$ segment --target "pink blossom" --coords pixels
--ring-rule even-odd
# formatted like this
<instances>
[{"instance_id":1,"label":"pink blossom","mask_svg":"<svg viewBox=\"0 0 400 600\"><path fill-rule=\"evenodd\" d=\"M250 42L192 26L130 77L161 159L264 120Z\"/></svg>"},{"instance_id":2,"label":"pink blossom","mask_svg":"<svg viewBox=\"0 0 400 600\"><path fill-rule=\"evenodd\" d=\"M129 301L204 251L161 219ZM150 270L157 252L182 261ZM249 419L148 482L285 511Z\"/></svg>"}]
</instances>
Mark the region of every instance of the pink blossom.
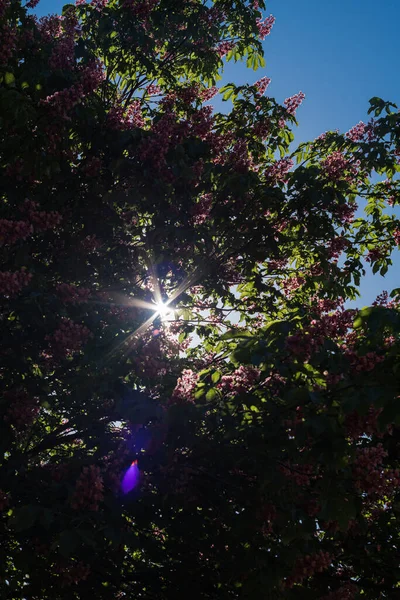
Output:
<instances>
[{"instance_id":1,"label":"pink blossom","mask_svg":"<svg viewBox=\"0 0 400 600\"><path fill-rule=\"evenodd\" d=\"M38 22L38 28L43 38L43 41L49 43L53 41L53 39L58 37L62 35L62 17L58 15L48 15L40 18Z\"/></svg>"},{"instance_id":2,"label":"pink blossom","mask_svg":"<svg viewBox=\"0 0 400 600\"><path fill-rule=\"evenodd\" d=\"M75 16L69 15L63 19L58 30L59 35L55 36L55 44L52 53L50 57L49 64L52 69L66 69L64 70L72 69L75 63L75 56L74 52L75 44L75 36L78 31L78 22Z\"/></svg>"},{"instance_id":3,"label":"pink blossom","mask_svg":"<svg viewBox=\"0 0 400 600\"><path fill-rule=\"evenodd\" d=\"M212 194L203 194L199 199L197 203L192 207L192 212L193 220L194 224L199 225L203 224L207 219L210 213L212 206Z\"/></svg>"},{"instance_id":4,"label":"pink blossom","mask_svg":"<svg viewBox=\"0 0 400 600\"><path fill-rule=\"evenodd\" d=\"M322 162L322 166L324 171L329 179L333 181L337 181L341 179L346 179L344 173L350 169L351 169L351 164L349 160L339 151L336 151L331 154Z\"/></svg>"},{"instance_id":5,"label":"pink blossom","mask_svg":"<svg viewBox=\"0 0 400 600\"><path fill-rule=\"evenodd\" d=\"M215 86L202 90L199 94L199 96L202 102L206 102L210 100L218 94L219 90L220 89Z\"/></svg>"},{"instance_id":6,"label":"pink blossom","mask_svg":"<svg viewBox=\"0 0 400 600\"><path fill-rule=\"evenodd\" d=\"M271 82L271 79L267 77L263 77L254 84L254 85L257 89L257 95L262 96Z\"/></svg>"},{"instance_id":7,"label":"pink blossom","mask_svg":"<svg viewBox=\"0 0 400 600\"><path fill-rule=\"evenodd\" d=\"M366 128L366 125L361 121L356 125L354 126L345 134L347 138L354 142L357 142L362 140L364 136Z\"/></svg>"},{"instance_id":8,"label":"pink blossom","mask_svg":"<svg viewBox=\"0 0 400 600\"><path fill-rule=\"evenodd\" d=\"M17 31L15 27L11 27L8 23L3 23L0 27L0 65L6 65L14 53L16 47Z\"/></svg>"},{"instance_id":9,"label":"pink blossom","mask_svg":"<svg viewBox=\"0 0 400 600\"><path fill-rule=\"evenodd\" d=\"M26 392L22 390L16 391L8 391L4 393L4 398L8 404L4 420L14 426L17 431L22 431L31 426L39 412L39 402L38 398L32 397Z\"/></svg>"},{"instance_id":10,"label":"pink blossom","mask_svg":"<svg viewBox=\"0 0 400 600\"><path fill-rule=\"evenodd\" d=\"M59 565L55 565L54 570L55 573L59 574L61 581L61 586L67 586L76 585L82 581L85 581L88 577L91 571L89 566L82 562L74 561L69 562L71 563Z\"/></svg>"},{"instance_id":11,"label":"pink blossom","mask_svg":"<svg viewBox=\"0 0 400 600\"><path fill-rule=\"evenodd\" d=\"M64 303L69 303L76 304L80 302L87 302L90 295L90 290L85 288L80 288L74 285L70 285L65 283L57 284L56 293L59 297Z\"/></svg>"},{"instance_id":12,"label":"pink blossom","mask_svg":"<svg viewBox=\"0 0 400 600\"><path fill-rule=\"evenodd\" d=\"M343 251L351 245L349 241L343 236L339 236L329 241L328 246L329 257L336 261L338 260Z\"/></svg>"},{"instance_id":13,"label":"pink blossom","mask_svg":"<svg viewBox=\"0 0 400 600\"><path fill-rule=\"evenodd\" d=\"M95 234L93 235L89 235L84 238L81 243L82 248L87 252L90 253L94 252L100 248L101 247L101 243L97 238Z\"/></svg>"},{"instance_id":14,"label":"pink blossom","mask_svg":"<svg viewBox=\"0 0 400 600\"><path fill-rule=\"evenodd\" d=\"M354 216L356 211L358 207L356 203L352 204L353 205L343 204L339 205L332 209L332 214L338 218L342 224L350 223L354 220Z\"/></svg>"},{"instance_id":15,"label":"pink blossom","mask_svg":"<svg viewBox=\"0 0 400 600\"><path fill-rule=\"evenodd\" d=\"M178 380L175 388L172 395L171 403L184 402L194 402L194 391L196 387L198 379L198 374L193 372L191 369L183 369L181 376Z\"/></svg>"},{"instance_id":16,"label":"pink blossom","mask_svg":"<svg viewBox=\"0 0 400 600\"><path fill-rule=\"evenodd\" d=\"M80 70L80 78L77 83L68 88L58 91L51 95L40 101L40 105L47 106L56 115L65 119L69 119L68 113L88 95L89 95L99 87L104 80L105 74L102 65L98 61L94 61Z\"/></svg>"},{"instance_id":17,"label":"pink blossom","mask_svg":"<svg viewBox=\"0 0 400 600\"><path fill-rule=\"evenodd\" d=\"M293 168L294 164L293 160L287 157L277 161L271 166L266 169L265 175L275 183L282 182L287 183L288 179L287 175L289 171Z\"/></svg>"},{"instance_id":18,"label":"pink blossom","mask_svg":"<svg viewBox=\"0 0 400 600\"><path fill-rule=\"evenodd\" d=\"M96 10L100 11L108 5L109 1L110 0L91 0L91 4Z\"/></svg>"},{"instance_id":19,"label":"pink blossom","mask_svg":"<svg viewBox=\"0 0 400 600\"><path fill-rule=\"evenodd\" d=\"M6 245L13 244L19 240L24 240L30 236L33 232L33 228L31 224L25 221L12 221L5 219L0 219L0 245Z\"/></svg>"},{"instance_id":20,"label":"pink blossom","mask_svg":"<svg viewBox=\"0 0 400 600\"><path fill-rule=\"evenodd\" d=\"M32 277L31 273L27 273L23 268L21 271L13 272L0 272L0 294L8 298L12 298L21 291L24 287L28 285Z\"/></svg>"},{"instance_id":21,"label":"pink blossom","mask_svg":"<svg viewBox=\"0 0 400 600\"><path fill-rule=\"evenodd\" d=\"M100 472L100 468L94 465L93 465L82 468L82 472L78 478L75 486L75 490L71 500L71 507L76 510L89 509L87 510L98 511L100 503L101 503L104 497L104 488L103 479Z\"/></svg>"},{"instance_id":22,"label":"pink blossom","mask_svg":"<svg viewBox=\"0 0 400 600\"><path fill-rule=\"evenodd\" d=\"M350 582L349 583L345 583L338 588L334 591L320 599L322 600L354 600L358 593L360 589L354 584Z\"/></svg>"},{"instance_id":23,"label":"pink blossom","mask_svg":"<svg viewBox=\"0 0 400 600\"><path fill-rule=\"evenodd\" d=\"M146 20L157 5L160 0L123 0L123 6L131 10L136 17Z\"/></svg>"},{"instance_id":24,"label":"pink blossom","mask_svg":"<svg viewBox=\"0 0 400 600\"><path fill-rule=\"evenodd\" d=\"M57 356L62 357L68 357L81 350L82 346L86 343L91 334L90 330L84 325L75 323L69 319L63 317L60 327L52 335L46 336L46 339L49 343L50 350Z\"/></svg>"},{"instance_id":25,"label":"pink blossom","mask_svg":"<svg viewBox=\"0 0 400 600\"><path fill-rule=\"evenodd\" d=\"M302 103L305 98L305 94L304 93L300 91L299 93L294 95L291 97L287 98L284 100L284 104L288 113L292 115L295 115L297 109Z\"/></svg>"},{"instance_id":26,"label":"pink blossom","mask_svg":"<svg viewBox=\"0 0 400 600\"><path fill-rule=\"evenodd\" d=\"M395 491L400 482L400 470L396 469L388 469L383 466L384 460L387 456L387 452L383 447L381 443L376 446L357 448L353 468L353 476L355 487L363 493L380 497L383 497Z\"/></svg>"},{"instance_id":27,"label":"pink blossom","mask_svg":"<svg viewBox=\"0 0 400 600\"><path fill-rule=\"evenodd\" d=\"M159 95L161 91L161 90L160 86L154 84L150 84L146 89L147 94L152 95Z\"/></svg>"},{"instance_id":28,"label":"pink blossom","mask_svg":"<svg viewBox=\"0 0 400 600\"><path fill-rule=\"evenodd\" d=\"M256 21L260 39L263 40L269 35L275 22L275 17L272 16L274 15L271 15L263 20L262 20L258 18Z\"/></svg>"},{"instance_id":29,"label":"pink blossom","mask_svg":"<svg viewBox=\"0 0 400 600\"><path fill-rule=\"evenodd\" d=\"M251 390L258 381L260 376L260 371L254 367L242 365L230 375L223 375L218 385L218 386L222 391L231 395L236 395Z\"/></svg>"},{"instance_id":30,"label":"pink blossom","mask_svg":"<svg viewBox=\"0 0 400 600\"><path fill-rule=\"evenodd\" d=\"M383 247L381 248L376 248L369 250L367 256L366 255L365 259L367 262L372 263L377 261L385 257L387 250L387 249Z\"/></svg>"},{"instance_id":31,"label":"pink blossom","mask_svg":"<svg viewBox=\"0 0 400 600\"><path fill-rule=\"evenodd\" d=\"M145 122L142 113L141 105L140 101L136 99L130 105L127 109L117 105L111 108L108 114L108 123L111 128L121 130L128 130L135 127L144 128Z\"/></svg>"},{"instance_id":32,"label":"pink blossom","mask_svg":"<svg viewBox=\"0 0 400 600\"><path fill-rule=\"evenodd\" d=\"M216 49L217 53L221 58L223 57L235 47L235 43L228 41L223 42L219 43Z\"/></svg>"},{"instance_id":33,"label":"pink blossom","mask_svg":"<svg viewBox=\"0 0 400 600\"><path fill-rule=\"evenodd\" d=\"M333 557L329 552L325 552L321 550L318 553L301 557L296 561L294 571L291 576L288 577L285 582L285 587L292 588L297 583L302 583L306 578L311 577L316 573L322 572L328 569L332 562Z\"/></svg>"},{"instance_id":34,"label":"pink blossom","mask_svg":"<svg viewBox=\"0 0 400 600\"><path fill-rule=\"evenodd\" d=\"M61 214L55 211L50 211L50 212L38 210L39 206L40 205L36 202L26 199L23 205L22 211L26 214L28 218L31 222L35 230L40 231L44 231L54 228L61 223L62 219Z\"/></svg>"}]
</instances>

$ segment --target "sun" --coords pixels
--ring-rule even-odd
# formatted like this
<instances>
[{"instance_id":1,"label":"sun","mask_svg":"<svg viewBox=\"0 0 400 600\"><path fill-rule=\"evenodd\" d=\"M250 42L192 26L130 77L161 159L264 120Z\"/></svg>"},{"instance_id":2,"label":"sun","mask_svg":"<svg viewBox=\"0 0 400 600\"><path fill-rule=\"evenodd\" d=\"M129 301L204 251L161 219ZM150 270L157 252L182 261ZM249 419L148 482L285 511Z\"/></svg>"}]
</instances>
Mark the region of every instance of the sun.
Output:
<instances>
[{"instance_id":1,"label":"sun","mask_svg":"<svg viewBox=\"0 0 400 600\"><path fill-rule=\"evenodd\" d=\"M155 311L158 316L160 316L161 320L165 320L172 317L173 315L173 309L166 303L161 302L157 302L155 305Z\"/></svg>"}]
</instances>

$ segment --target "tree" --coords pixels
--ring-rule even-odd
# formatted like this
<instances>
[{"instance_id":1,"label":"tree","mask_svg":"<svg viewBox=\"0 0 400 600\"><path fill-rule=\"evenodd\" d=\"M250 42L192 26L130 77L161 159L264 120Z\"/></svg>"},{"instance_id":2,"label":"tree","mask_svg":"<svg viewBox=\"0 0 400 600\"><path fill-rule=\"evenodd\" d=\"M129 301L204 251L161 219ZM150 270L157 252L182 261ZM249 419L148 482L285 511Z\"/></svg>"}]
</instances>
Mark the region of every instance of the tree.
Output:
<instances>
[{"instance_id":1,"label":"tree","mask_svg":"<svg viewBox=\"0 0 400 600\"><path fill-rule=\"evenodd\" d=\"M215 87L225 60L246 60L249 67L264 65L261 42L273 26L273 17L262 18L263 1L94 0L65 6L62 17L35 18L19 0L10 0L1 7L1 194L0 235L3 266L0 275L2 338L0 505L0 587L5 599L140 598L393 598L398 591L399 481L399 315L396 290L360 312L345 310L344 300L356 297L365 259L384 276L400 237L400 224L388 208L399 199L399 114L395 105L376 98L371 101L372 120L342 135L331 131L292 152L292 128L303 94L289 97L282 106L266 95L267 77L252 85ZM233 104L230 112L216 115L207 103L217 92ZM357 202L365 204L366 216L356 214Z\"/></svg>"}]
</instances>

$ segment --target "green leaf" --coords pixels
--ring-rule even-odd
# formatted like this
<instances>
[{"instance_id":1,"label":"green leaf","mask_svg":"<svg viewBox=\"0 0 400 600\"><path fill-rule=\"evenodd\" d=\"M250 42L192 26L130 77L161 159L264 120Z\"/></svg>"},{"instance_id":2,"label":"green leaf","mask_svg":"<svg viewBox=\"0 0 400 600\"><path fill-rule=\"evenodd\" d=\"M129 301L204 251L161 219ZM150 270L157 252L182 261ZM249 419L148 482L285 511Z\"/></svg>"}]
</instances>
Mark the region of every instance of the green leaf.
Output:
<instances>
[{"instance_id":1,"label":"green leaf","mask_svg":"<svg viewBox=\"0 0 400 600\"><path fill-rule=\"evenodd\" d=\"M15 78L14 74L10 72L6 72L4 75L4 80L6 84L6 85L10 85L14 83L15 82Z\"/></svg>"},{"instance_id":2,"label":"green leaf","mask_svg":"<svg viewBox=\"0 0 400 600\"><path fill-rule=\"evenodd\" d=\"M222 375L219 371L215 371L211 376L211 379L213 383L218 383L220 380L222 376Z\"/></svg>"},{"instance_id":3,"label":"green leaf","mask_svg":"<svg viewBox=\"0 0 400 600\"><path fill-rule=\"evenodd\" d=\"M71 556L77 548L80 541L80 537L76 530L67 530L62 532L59 538L59 551L63 556L67 558Z\"/></svg>"},{"instance_id":4,"label":"green leaf","mask_svg":"<svg viewBox=\"0 0 400 600\"><path fill-rule=\"evenodd\" d=\"M216 390L213 388L209 390L208 391L206 395L206 400L210 402L214 400L217 396L218 395L217 390Z\"/></svg>"},{"instance_id":5,"label":"green leaf","mask_svg":"<svg viewBox=\"0 0 400 600\"><path fill-rule=\"evenodd\" d=\"M26 505L15 509L12 515L9 523L12 528L17 531L21 532L29 529L35 524L39 517L41 512L41 508L37 506L31 505Z\"/></svg>"}]
</instances>

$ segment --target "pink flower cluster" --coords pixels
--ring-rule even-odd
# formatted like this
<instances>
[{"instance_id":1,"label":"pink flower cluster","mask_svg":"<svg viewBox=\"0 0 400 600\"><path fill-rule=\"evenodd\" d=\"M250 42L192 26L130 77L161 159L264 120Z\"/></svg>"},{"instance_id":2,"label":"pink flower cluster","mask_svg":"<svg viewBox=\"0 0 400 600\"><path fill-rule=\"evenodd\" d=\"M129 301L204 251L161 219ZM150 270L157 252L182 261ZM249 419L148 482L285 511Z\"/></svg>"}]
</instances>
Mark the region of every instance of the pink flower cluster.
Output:
<instances>
[{"instance_id":1,"label":"pink flower cluster","mask_svg":"<svg viewBox=\"0 0 400 600\"><path fill-rule=\"evenodd\" d=\"M270 133L271 128L271 124L269 119L268 119L255 123L254 128L254 135L264 141L265 140L266 140Z\"/></svg>"},{"instance_id":2,"label":"pink flower cluster","mask_svg":"<svg viewBox=\"0 0 400 600\"><path fill-rule=\"evenodd\" d=\"M91 465L83 468L81 473L77 480L73 496L71 500L71 507L76 510L86 509L94 511L98 511L100 503L103 501L104 496L103 492L104 488L102 474L101 476L100 468L94 465Z\"/></svg>"},{"instance_id":3,"label":"pink flower cluster","mask_svg":"<svg viewBox=\"0 0 400 600\"><path fill-rule=\"evenodd\" d=\"M124 6L132 11L134 15L140 19L147 20L151 12L152 12L159 2L159 0L124 0Z\"/></svg>"},{"instance_id":4,"label":"pink flower cluster","mask_svg":"<svg viewBox=\"0 0 400 600\"><path fill-rule=\"evenodd\" d=\"M262 525L261 530L262 535L265 537L272 533L273 527L273 523L276 519L277 515L277 511L275 507L271 504L266 504L258 511L257 518L261 521Z\"/></svg>"},{"instance_id":5,"label":"pink flower cluster","mask_svg":"<svg viewBox=\"0 0 400 600\"><path fill-rule=\"evenodd\" d=\"M267 77L263 77L254 84L254 85L257 89L257 95L262 96L271 82L271 79Z\"/></svg>"},{"instance_id":6,"label":"pink flower cluster","mask_svg":"<svg viewBox=\"0 0 400 600\"><path fill-rule=\"evenodd\" d=\"M9 497L4 491L0 489L0 513L5 511L9 504Z\"/></svg>"},{"instance_id":7,"label":"pink flower cluster","mask_svg":"<svg viewBox=\"0 0 400 600\"><path fill-rule=\"evenodd\" d=\"M198 83L195 83L188 86L184 86L179 89L176 94L177 98L179 98L184 104L190 105L198 98L200 91L200 87Z\"/></svg>"},{"instance_id":8,"label":"pink flower cluster","mask_svg":"<svg viewBox=\"0 0 400 600\"><path fill-rule=\"evenodd\" d=\"M149 84L146 89L146 93L149 95L159 95L161 92L161 87L155 84Z\"/></svg>"},{"instance_id":9,"label":"pink flower cluster","mask_svg":"<svg viewBox=\"0 0 400 600\"><path fill-rule=\"evenodd\" d=\"M210 135L214 122L212 106L204 106L197 111L191 116L190 121L190 126L191 134L204 140Z\"/></svg>"},{"instance_id":10,"label":"pink flower cluster","mask_svg":"<svg viewBox=\"0 0 400 600\"><path fill-rule=\"evenodd\" d=\"M287 183L288 179L287 175L294 165L293 159L286 157L285 158L278 160L272 165L266 169L265 173L266 177L270 179L276 185L278 182Z\"/></svg>"},{"instance_id":11,"label":"pink flower cluster","mask_svg":"<svg viewBox=\"0 0 400 600\"><path fill-rule=\"evenodd\" d=\"M226 41L219 43L216 49L217 53L221 58L223 57L231 51L235 46L234 42Z\"/></svg>"},{"instance_id":12,"label":"pink flower cluster","mask_svg":"<svg viewBox=\"0 0 400 600\"><path fill-rule=\"evenodd\" d=\"M353 476L355 487L365 493L375 496L382 497L396 490L400 484L400 469L385 469L383 466L383 460L387 457L387 453L381 443L376 446L357 448L353 468Z\"/></svg>"},{"instance_id":13,"label":"pink flower cluster","mask_svg":"<svg viewBox=\"0 0 400 600\"><path fill-rule=\"evenodd\" d=\"M151 127L152 136L142 142L140 149L140 154L142 159L151 159L153 166L157 171L161 171L166 168L166 155L173 140L173 135L175 131L176 117L172 111L167 111L162 116L158 122Z\"/></svg>"},{"instance_id":14,"label":"pink flower cluster","mask_svg":"<svg viewBox=\"0 0 400 600\"><path fill-rule=\"evenodd\" d=\"M349 359L351 367L355 372L365 372L372 371L376 365L385 360L385 356L380 356L375 352L369 352L364 355L359 355L355 352L351 350L345 350L345 356Z\"/></svg>"},{"instance_id":15,"label":"pink flower cluster","mask_svg":"<svg viewBox=\"0 0 400 600\"><path fill-rule=\"evenodd\" d=\"M230 395L236 395L248 391L259 381L260 371L254 367L242 365L230 375L223 375L218 385L219 388L224 392Z\"/></svg>"},{"instance_id":16,"label":"pink flower cluster","mask_svg":"<svg viewBox=\"0 0 400 600\"><path fill-rule=\"evenodd\" d=\"M0 4L0 19L4 18L8 9L10 5L10 0L2 0L2 1Z\"/></svg>"},{"instance_id":17,"label":"pink flower cluster","mask_svg":"<svg viewBox=\"0 0 400 600\"><path fill-rule=\"evenodd\" d=\"M38 415L40 407L38 398L32 397L25 391L19 390L21 391L10 391L4 393L4 397L7 401L9 405L5 415L4 420L15 427L18 431L22 431L27 428L30 427Z\"/></svg>"},{"instance_id":18,"label":"pink flower cluster","mask_svg":"<svg viewBox=\"0 0 400 600\"><path fill-rule=\"evenodd\" d=\"M193 372L191 369L184 369L181 376L178 380L175 388L172 395L171 403L184 402L194 402L194 391L196 387L198 379L198 374Z\"/></svg>"},{"instance_id":19,"label":"pink flower cluster","mask_svg":"<svg viewBox=\"0 0 400 600\"><path fill-rule=\"evenodd\" d=\"M10 26L6 22L0 26L0 65L6 65L13 54L15 49L17 33L15 28Z\"/></svg>"},{"instance_id":20,"label":"pink flower cluster","mask_svg":"<svg viewBox=\"0 0 400 600\"><path fill-rule=\"evenodd\" d=\"M55 38L55 43L49 61L50 68L54 70L71 70L75 64L75 57L74 53L75 45L75 35L77 32L77 28L78 22L75 16L70 15L67 17L63 18L60 24L59 36ZM62 25L64 30L62 32Z\"/></svg>"},{"instance_id":21,"label":"pink flower cluster","mask_svg":"<svg viewBox=\"0 0 400 600\"><path fill-rule=\"evenodd\" d=\"M91 4L96 10L100 11L108 6L109 0L91 0Z\"/></svg>"},{"instance_id":22,"label":"pink flower cluster","mask_svg":"<svg viewBox=\"0 0 400 600\"><path fill-rule=\"evenodd\" d=\"M350 246L350 242L343 236L339 236L329 241L328 247L329 257L334 260L337 261L343 251Z\"/></svg>"},{"instance_id":23,"label":"pink flower cluster","mask_svg":"<svg viewBox=\"0 0 400 600\"><path fill-rule=\"evenodd\" d=\"M19 240L24 240L30 236L33 232L33 228L31 224L25 221L13 221L5 219L0 219L0 245L4 245L13 244Z\"/></svg>"},{"instance_id":24,"label":"pink flower cluster","mask_svg":"<svg viewBox=\"0 0 400 600\"><path fill-rule=\"evenodd\" d=\"M207 88L199 92L199 96L202 102L206 102L210 100L218 94L219 90L220 89L215 86L211 86L213 87Z\"/></svg>"},{"instance_id":25,"label":"pink flower cluster","mask_svg":"<svg viewBox=\"0 0 400 600\"><path fill-rule=\"evenodd\" d=\"M62 302L76 304L82 302L87 302L90 295L90 290L85 288L80 288L74 285L70 285L65 283L57 284L56 293L62 301Z\"/></svg>"},{"instance_id":26,"label":"pink flower cluster","mask_svg":"<svg viewBox=\"0 0 400 600\"><path fill-rule=\"evenodd\" d=\"M356 125L354 126L345 134L347 138L354 142L357 142L362 140L364 136L366 128L366 124L361 121Z\"/></svg>"},{"instance_id":27,"label":"pink flower cluster","mask_svg":"<svg viewBox=\"0 0 400 600\"><path fill-rule=\"evenodd\" d=\"M88 253L92 253L99 249L100 245L101 247L101 243L97 238L95 234L93 235L89 235L84 238L81 243L82 248Z\"/></svg>"},{"instance_id":28,"label":"pink flower cluster","mask_svg":"<svg viewBox=\"0 0 400 600\"><path fill-rule=\"evenodd\" d=\"M92 157L88 159L86 163L82 165L82 172L84 172L87 177L95 177L99 176L100 172L101 172L102 162L100 158L96 157Z\"/></svg>"},{"instance_id":29,"label":"pink flower cluster","mask_svg":"<svg viewBox=\"0 0 400 600\"><path fill-rule=\"evenodd\" d=\"M291 464L287 463L287 465L281 465L280 470L284 476L293 481L296 486L303 486L307 487L311 484L311 480L315 478L315 469L312 465L304 464Z\"/></svg>"},{"instance_id":30,"label":"pink flower cluster","mask_svg":"<svg viewBox=\"0 0 400 600\"><path fill-rule=\"evenodd\" d=\"M289 277L284 279L282 282L282 287L285 294L285 295L289 295L293 292L298 289L305 283L305 279L303 277L299 276L292 276L294 277Z\"/></svg>"},{"instance_id":31,"label":"pink flower cluster","mask_svg":"<svg viewBox=\"0 0 400 600\"><path fill-rule=\"evenodd\" d=\"M43 42L48 43L52 42L56 38L62 35L62 17L59 15L50 15L41 17L38 22L38 28L43 39Z\"/></svg>"},{"instance_id":32,"label":"pink flower cluster","mask_svg":"<svg viewBox=\"0 0 400 600\"><path fill-rule=\"evenodd\" d=\"M38 211L39 205L36 201L25 200L22 211L26 214L33 225L35 230L40 231L45 231L54 228L60 224L62 220L61 214L56 211Z\"/></svg>"},{"instance_id":33,"label":"pink flower cluster","mask_svg":"<svg viewBox=\"0 0 400 600\"><path fill-rule=\"evenodd\" d=\"M203 224L208 218L211 212L212 204L213 197L211 193L206 194L202 194L199 199L197 203L192 207L192 211L193 223L197 225Z\"/></svg>"},{"instance_id":34,"label":"pink flower cluster","mask_svg":"<svg viewBox=\"0 0 400 600\"><path fill-rule=\"evenodd\" d=\"M68 357L79 351L89 338L91 334L88 328L83 325L75 323L69 319L63 318L61 325L51 336L46 336L46 340L48 340L51 351L56 355L60 357Z\"/></svg>"},{"instance_id":35,"label":"pink flower cluster","mask_svg":"<svg viewBox=\"0 0 400 600\"><path fill-rule=\"evenodd\" d=\"M249 152L247 140L244 138L240 138L235 142L231 151L228 156L229 162L235 170L240 173L246 173L253 165L251 154Z\"/></svg>"},{"instance_id":36,"label":"pink flower cluster","mask_svg":"<svg viewBox=\"0 0 400 600\"><path fill-rule=\"evenodd\" d=\"M354 216L356 211L358 207L356 203L350 204L344 204L338 205L332 209L332 214L338 218L342 224L350 223L354 220Z\"/></svg>"},{"instance_id":37,"label":"pink flower cluster","mask_svg":"<svg viewBox=\"0 0 400 600\"><path fill-rule=\"evenodd\" d=\"M260 40L263 40L269 35L275 22L275 18L272 14L263 20L259 18L257 18L256 22Z\"/></svg>"},{"instance_id":38,"label":"pink flower cluster","mask_svg":"<svg viewBox=\"0 0 400 600\"><path fill-rule=\"evenodd\" d=\"M344 172L349 171L351 164L349 160L339 151L335 151L326 158L322 163L323 169L328 178L333 181L337 181L341 179L348 179L344 176Z\"/></svg>"},{"instance_id":39,"label":"pink flower cluster","mask_svg":"<svg viewBox=\"0 0 400 600\"><path fill-rule=\"evenodd\" d=\"M338 589L321 598L321 600L354 600L354 599L358 593L359 589L356 585L350 582L340 586Z\"/></svg>"},{"instance_id":40,"label":"pink flower cluster","mask_svg":"<svg viewBox=\"0 0 400 600\"><path fill-rule=\"evenodd\" d=\"M292 115L295 115L297 109L302 103L305 98L305 94L304 93L300 91L299 93L285 99L284 102L284 106L285 106L288 113Z\"/></svg>"},{"instance_id":41,"label":"pink flower cluster","mask_svg":"<svg viewBox=\"0 0 400 600\"><path fill-rule=\"evenodd\" d=\"M25 270L21 269L21 271L13 272L0 272L0 295L4 296L7 298L12 298L21 291L23 287L27 286L32 278L31 274L26 272Z\"/></svg>"},{"instance_id":42,"label":"pink flower cluster","mask_svg":"<svg viewBox=\"0 0 400 600\"><path fill-rule=\"evenodd\" d=\"M80 81L68 88L58 91L51 95L40 101L40 105L47 106L58 116L65 119L69 119L69 112L87 96L97 89L104 80L105 74L100 63L93 61L94 62L82 69Z\"/></svg>"},{"instance_id":43,"label":"pink flower cluster","mask_svg":"<svg viewBox=\"0 0 400 600\"><path fill-rule=\"evenodd\" d=\"M82 581L86 580L89 575L91 570L89 566L82 562L78 562L74 561L67 565L56 566L55 571L60 575L61 581L61 586L66 586L77 585Z\"/></svg>"},{"instance_id":44,"label":"pink flower cluster","mask_svg":"<svg viewBox=\"0 0 400 600\"><path fill-rule=\"evenodd\" d=\"M356 440L366 435L370 437L375 436L382 437L383 434L379 431L378 422L378 418L383 409L375 409L371 407L366 415L361 415L355 411L347 415L345 422L345 427L346 433L352 440Z\"/></svg>"},{"instance_id":45,"label":"pink flower cluster","mask_svg":"<svg viewBox=\"0 0 400 600\"><path fill-rule=\"evenodd\" d=\"M325 552L321 550L317 553L312 555L307 555L297 560L293 574L285 580L285 587L292 588L297 583L302 583L307 578L311 577L316 573L320 573L328 569L332 563L333 557L329 552Z\"/></svg>"}]
</instances>

